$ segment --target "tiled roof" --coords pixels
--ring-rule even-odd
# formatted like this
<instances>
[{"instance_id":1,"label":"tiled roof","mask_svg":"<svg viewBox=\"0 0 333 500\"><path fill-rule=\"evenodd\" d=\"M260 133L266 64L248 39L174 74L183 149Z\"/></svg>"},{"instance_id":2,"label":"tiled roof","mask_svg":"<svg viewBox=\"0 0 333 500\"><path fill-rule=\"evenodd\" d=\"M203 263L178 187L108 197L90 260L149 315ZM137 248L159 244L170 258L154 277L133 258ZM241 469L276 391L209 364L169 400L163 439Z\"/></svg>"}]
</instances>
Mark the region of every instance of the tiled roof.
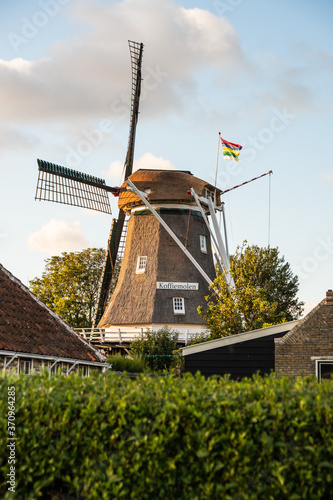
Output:
<instances>
[{"instance_id":1,"label":"tiled roof","mask_svg":"<svg viewBox=\"0 0 333 500\"><path fill-rule=\"evenodd\" d=\"M302 343L309 342L314 339L326 337L333 339L333 294L332 290L328 290L326 294L326 298L324 299L304 317L300 320L296 326L290 330L287 334L280 338L274 341L278 344L283 344Z\"/></svg>"},{"instance_id":2,"label":"tiled roof","mask_svg":"<svg viewBox=\"0 0 333 500\"><path fill-rule=\"evenodd\" d=\"M97 362L102 362L106 359L85 341L63 320L39 299L24 285L0 264L0 350L4 350L69 358Z\"/></svg>"}]
</instances>

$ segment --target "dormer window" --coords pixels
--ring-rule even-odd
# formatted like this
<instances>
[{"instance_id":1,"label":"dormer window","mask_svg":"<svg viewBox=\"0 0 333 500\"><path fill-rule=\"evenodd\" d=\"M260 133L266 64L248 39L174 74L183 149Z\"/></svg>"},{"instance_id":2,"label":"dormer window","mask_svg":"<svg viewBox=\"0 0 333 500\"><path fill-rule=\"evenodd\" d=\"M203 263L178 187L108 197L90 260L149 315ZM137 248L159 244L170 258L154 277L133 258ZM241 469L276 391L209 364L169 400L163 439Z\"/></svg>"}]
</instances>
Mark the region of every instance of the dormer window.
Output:
<instances>
[{"instance_id":1,"label":"dormer window","mask_svg":"<svg viewBox=\"0 0 333 500\"><path fill-rule=\"evenodd\" d=\"M204 188L204 197L207 198L211 198L214 202L215 196L214 191L211 190L207 188Z\"/></svg>"}]
</instances>

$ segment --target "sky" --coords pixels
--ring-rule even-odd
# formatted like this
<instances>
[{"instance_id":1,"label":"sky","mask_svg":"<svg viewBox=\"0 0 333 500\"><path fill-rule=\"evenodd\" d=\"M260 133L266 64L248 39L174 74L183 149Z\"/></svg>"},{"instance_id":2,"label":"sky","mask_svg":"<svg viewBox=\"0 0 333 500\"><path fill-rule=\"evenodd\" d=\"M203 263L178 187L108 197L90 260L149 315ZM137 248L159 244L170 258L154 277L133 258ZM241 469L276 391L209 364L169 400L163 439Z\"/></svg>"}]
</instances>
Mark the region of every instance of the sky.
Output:
<instances>
[{"instance_id":1,"label":"sky","mask_svg":"<svg viewBox=\"0 0 333 500\"><path fill-rule=\"evenodd\" d=\"M333 286L333 244L332 211L333 171L331 148L333 105L333 3L328 0L39 0L1 1L0 36L0 209L0 262L25 284L43 272L46 258L90 247L106 247L111 221L109 215L64 205L34 201L39 158L105 179L109 185L120 185L128 141L130 105L131 71L128 39L144 43L140 113L137 131L134 168L160 168L189 170L196 176L214 184L217 166L217 186L224 190L272 170L273 174L224 194L229 248L231 254L245 240L252 245L277 247L299 279L299 299L305 302L305 312L311 310ZM224 161L218 149L219 131L224 139L243 145L239 163ZM114 217L118 214L117 199L111 200Z\"/></svg>"}]
</instances>

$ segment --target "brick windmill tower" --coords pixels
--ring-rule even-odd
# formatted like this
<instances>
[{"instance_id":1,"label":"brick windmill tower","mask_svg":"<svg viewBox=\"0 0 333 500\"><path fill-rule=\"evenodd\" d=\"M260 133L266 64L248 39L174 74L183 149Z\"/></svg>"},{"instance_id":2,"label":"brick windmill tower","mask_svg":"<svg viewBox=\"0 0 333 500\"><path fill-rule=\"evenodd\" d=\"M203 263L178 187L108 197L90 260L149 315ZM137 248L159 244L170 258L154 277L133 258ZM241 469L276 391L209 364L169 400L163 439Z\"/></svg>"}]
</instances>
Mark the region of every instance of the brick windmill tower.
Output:
<instances>
[{"instance_id":1,"label":"brick windmill tower","mask_svg":"<svg viewBox=\"0 0 333 500\"><path fill-rule=\"evenodd\" d=\"M179 331L189 329L199 331L206 329L204 322L197 311L197 306L205 304L204 296L208 294L208 286L215 276L215 270L211 245L211 237L206 216L209 211L208 200L215 199L218 206L220 205L220 191L208 183L195 177L189 171L149 170L142 169L133 173L121 188L119 199L119 208L129 216L126 244L118 281L109 303L98 326L107 330L120 327L124 330L136 327L151 328L156 329L166 324ZM194 194L200 198L197 206Z\"/></svg>"},{"instance_id":2,"label":"brick windmill tower","mask_svg":"<svg viewBox=\"0 0 333 500\"><path fill-rule=\"evenodd\" d=\"M121 188L107 186L105 180L42 160L38 160L39 171L35 199L67 204L111 214L109 193L119 197L119 215L112 221L93 325L111 331L120 327L159 327L167 324L180 330L194 328L196 332L205 329L205 324L197 312L197 306L205 304L204 297L215 276L211 244L215 247L216 262L228 273L229 263L215 218L215 211L221 209L220 190L186 171L140 170L133 173L134 148L139 111L143 44L129 41L132 72L131 108L129 141L124 167L124 182ZM213 233L207 218L208 213L214 226ZM118 262L122 262L119 278L117 274Z\"/></svg>"}]
</instances>

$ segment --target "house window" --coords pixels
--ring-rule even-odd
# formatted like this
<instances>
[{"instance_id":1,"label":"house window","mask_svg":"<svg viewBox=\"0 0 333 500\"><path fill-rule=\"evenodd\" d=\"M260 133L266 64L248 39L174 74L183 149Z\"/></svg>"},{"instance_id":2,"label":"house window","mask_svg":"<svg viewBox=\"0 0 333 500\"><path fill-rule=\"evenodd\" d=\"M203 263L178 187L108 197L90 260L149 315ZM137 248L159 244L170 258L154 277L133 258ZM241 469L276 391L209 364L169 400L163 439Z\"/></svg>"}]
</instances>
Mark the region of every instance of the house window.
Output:
<instances>
[{"instance_id":1,"label":"house window","mask_svg":"<svg viewBox=\"0 0 333 500\"><path fill-rule=\"evenodd\" d=\"M28 375L31 373L32 365L32 361L30 360L22 360L22 358L19 362L19 371L20 375L22 373L26 375Z\"/></svg>"},{"instance_id":2,"label":"house window","mask_svg":"<svg viewBox=\"0 0 333 500\"><path fill-rule=\"evenodd\" d=\"M317 365L316 370L317 375L319 382L323 379L332 379L333 381L333 360L316 360Z\"/></svg>"},{"instance_id":3,"label":"house window","mask_svg":"<svg viewBox=\"0 0 333 500\"><path fill-rule=\"evenodd\" d=\"M136 273L137 274L145 273L146 272L147 256L138 256L137 262Z\"/></svg>"},{"instance_id":4,"label":"house window","mask_svg":"<svg viewBox=\"0 0 333 500\"><path fill-rule=\"evenodd\" d=\"M200 251L203 253L207 253L207 239L205 235L199 235L200 241Z\"/></svg>"},{"instance_id":5,"label":"house window","mask_svg":"<svg viewBox=\"0 0 333 500\"><path fill-rule=\"evenodd\" d=\"M173 298L173 306L174 314L185 314L185 302L184 298L183 298L175 297L177 298Z\"/></svg>"},{"instance_id":6,"label":"house window","mask_svg":"<svg viewBox=\"0 0 333 500\"><path fill-rule=\"evenodd\" d=\"M84 377L88 377L89 375L89 366L87 365L81 365L80 368L80 372L83 378Z\"/></svg>"}]
</instances>

